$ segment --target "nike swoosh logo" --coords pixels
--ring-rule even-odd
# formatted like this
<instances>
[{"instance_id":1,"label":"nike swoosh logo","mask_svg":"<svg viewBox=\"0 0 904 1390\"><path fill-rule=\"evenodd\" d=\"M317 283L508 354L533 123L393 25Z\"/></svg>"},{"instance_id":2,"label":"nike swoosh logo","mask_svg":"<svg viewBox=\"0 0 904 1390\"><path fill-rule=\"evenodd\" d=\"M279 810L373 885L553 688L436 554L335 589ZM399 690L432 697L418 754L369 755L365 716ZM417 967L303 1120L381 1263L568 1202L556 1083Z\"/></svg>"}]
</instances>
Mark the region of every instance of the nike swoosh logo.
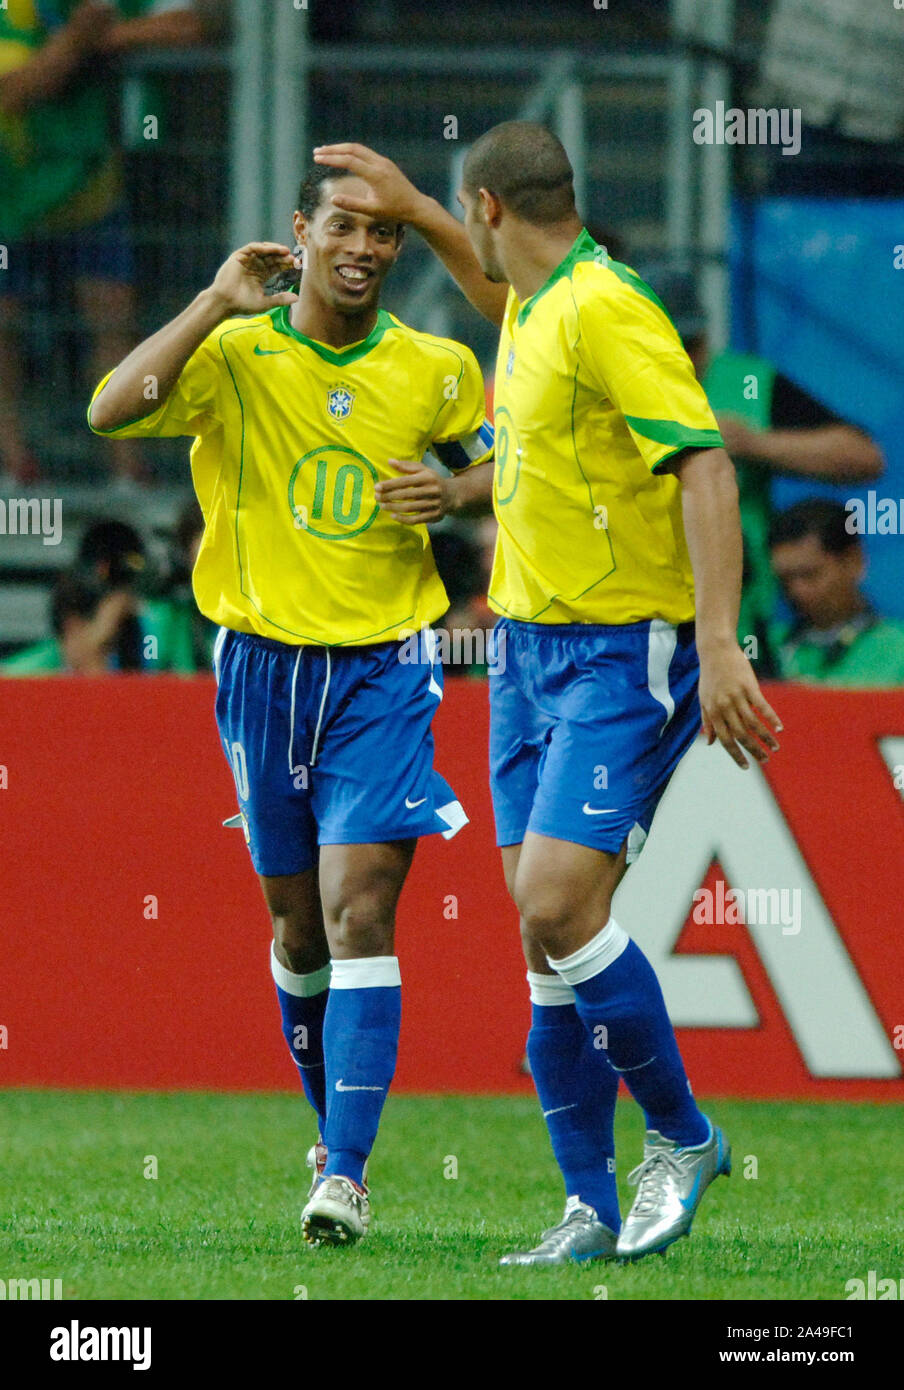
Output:
<instances>
[{"instance_id":1,"label":"nike swoosh logo","mask_svg":"<svg viewBox=\"0 0 904 1390\"><path fill-rule=\"evenodd\" d=\"M554 1108L549 1110L542 1111L544 1117L547 1117L551 1115L572 1109L577 1107L577 1103L572 1103L572 1104Z\"/></svg>"},{"instance_id":2,"label":"nike swoosh logo","mask_svg":"<svg viewBox=\"0 0 904 1390\"><path fill-rule=\"evenodd\" d=\"M288 349L274 350L270 350L262 349L259 345L255 344L254 351L255 355L263 356L268 355L280 355L288 351Z\"/></svg>"},{"instance_id":3,"label":"nike swoosh logo","mask_svg":"<svg viewBox=\"0 0 904 1390\"><path fill-rule=\"evenodd\" d=\"M414 802L410 801L408 797L406 797L405 802L406 807L410 809L414 809L422 804L426 801L426 797Z\"/></svg>"},{"instance_id":4,"label":"nike swoosh logo","mask_svg":"<svg viewBox=\"0 0 904 1390\"><path fill-rule=\"evenodd\" d=\"M604 809L599 809L591 808L586 801L582 809L584 814L590 815L613 814L617 813L618 808Z\"/></svg>"},{"instance_id":5,"label":"nike swoosh logo","mask_svg":"<svg viewBox=\"0 0 904 1390\"><path fill-rule=\"evenodd\" d=\"M301 1070L316 1069L322 1069L325 1065L324 1063L306 1064L301 1063L297 1058L294 1058L295 1063Z\"/></svg>"},{"instance_id":6,"label":"nike swoosh logo","mask_svg":"<svg viewBox=\"0 0 904 1390\"><path fill-rule=\"evenodd\" d=\"M385 1088L381 1086L351 1086L343 1084L342 1078L336 1082L335 1090L338 1092L352 1092L369 1091L376 1092L383 1091Z\"/></svg>"},{"instance_id":7,"label":"nike swoosh logo","mask_svg":"<svg viewBox=\"0 0 904 1390\"><path fill-rule=\"evenodd\" d=\"M691 1193L687 1199L681 1198L680 1201L681 1206L687 1211L693 1208L699 1190L701 1179L701 1173L698 1171Z\"/></svg>"}]
</instances>

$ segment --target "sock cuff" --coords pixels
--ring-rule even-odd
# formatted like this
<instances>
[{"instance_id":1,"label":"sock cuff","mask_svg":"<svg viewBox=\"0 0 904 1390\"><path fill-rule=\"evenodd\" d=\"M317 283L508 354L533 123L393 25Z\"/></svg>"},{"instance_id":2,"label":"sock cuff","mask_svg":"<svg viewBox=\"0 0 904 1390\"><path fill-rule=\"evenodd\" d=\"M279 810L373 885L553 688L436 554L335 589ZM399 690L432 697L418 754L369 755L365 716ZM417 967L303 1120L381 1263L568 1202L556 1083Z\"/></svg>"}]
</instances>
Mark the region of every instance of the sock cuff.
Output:
<instances>
[{"instance_id":1,"label":"sock cuff","mask_svg":"<svg viewBox=\"0 0 904 1390\"><path fill-rule=\"evenodd\" d=\"M546 1007L573 1005L575 1001L574 991L568 983L558 975L548 975L528 970L526 976L530 989L530 1000L534 1004Z\"/></svg>"},{"instance_id":2,"label":"sock cuff","mask_svg":"<svg viewBox=\"0 0 904 1390\"><path fill-rule=\"evenodd\" d=\"M393 956L332 960L331 989L389 988L401 986L401 982L398 958Z\"/></svg>"},{"instance_id":3,"label":"sock cuff","mask_svg":"<svg viewBox=\"0 0 904 1390\"><path fill-rule=\"evenodd\" d=\"M558 960L548 957L549 963L570 986L581 984L603 971L617 960L631 940L628 935L611 917L606 925L586 944L570 955Z\"/></svg>"},{"instance_id":4,"label":"sock cuff","mask_svg":"<svg viewBox=\"0 0 904 1390\"><path fill-rule=\"evenodd\" d=\"M330 987L331 975L331 967L329 963L317 971L305 974L297 974L290 971L279 962L275 953L275 944L271 942L270 956L271 972L276 985L285 992L296 997L308 998L322 993Z\"/></svg>"}]
</instances>

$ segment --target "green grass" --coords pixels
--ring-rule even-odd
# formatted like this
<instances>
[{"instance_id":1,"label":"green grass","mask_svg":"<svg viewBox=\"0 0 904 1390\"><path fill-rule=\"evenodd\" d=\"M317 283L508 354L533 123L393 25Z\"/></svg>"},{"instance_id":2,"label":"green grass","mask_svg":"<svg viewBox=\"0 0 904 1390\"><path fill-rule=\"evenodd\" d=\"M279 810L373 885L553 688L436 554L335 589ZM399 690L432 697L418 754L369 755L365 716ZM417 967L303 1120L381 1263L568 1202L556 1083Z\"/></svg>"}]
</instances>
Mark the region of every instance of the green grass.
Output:
<instances>
[{"instance_id":1,"label":"green grass","mask_svg":"<svg viewBox=\"0 0 904 1390\"><path fill-rule=\"evenodd\" d=\"M62 1277L64 1297L82 1299L293 1299L300 1284L311 1299L595 1299L604 1285L609 1299L844 1299L847 1279L904 1276L900 1202L904 1122L898 1107L713 1101L707 1111L726 1129L733 1146L734 1174L714 1185L703 1202L692 1238L633 1266L595 1264L536 1271L498 1268L498 1255L534 1239L561 1216L562 1191L536 1104L531 1098L397 1097L389 1100L372 1165L373 1229L366 1241L350 1250L310 1250L300 1239L299 1215L309 1183L303 1159L314 1132L305 1102L289 1095L133 1094L9 1091L0 1093L0 1163L5 1188L0 1223L0 1278ZM619 1103L617 1134L623 1212L631 1200L623 1179L641 1156L642 1120L635 1105ZM148 1155L157 1158L157 1180L143 1176ZM458 1178L445 1178L449 1156L457 1160Z\"/></svg>"}]
</instances>

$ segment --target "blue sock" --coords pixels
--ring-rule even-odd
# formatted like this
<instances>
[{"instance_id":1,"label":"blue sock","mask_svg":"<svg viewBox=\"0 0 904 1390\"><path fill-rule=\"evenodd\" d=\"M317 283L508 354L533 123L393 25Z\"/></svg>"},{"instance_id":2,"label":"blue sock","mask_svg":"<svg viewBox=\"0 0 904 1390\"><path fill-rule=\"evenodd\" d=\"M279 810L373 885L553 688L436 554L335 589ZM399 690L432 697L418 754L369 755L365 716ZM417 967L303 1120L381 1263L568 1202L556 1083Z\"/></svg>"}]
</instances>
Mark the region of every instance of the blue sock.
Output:
<instances>
[{"instance_id":1,"label":"blue sock","mask_svg":"<svg viewBox=\"0 0 904 1390\"><path fill-rule=\"evenodd\" d=\"M528 972L532 1004L532 1026L526 1042L531 1069L556 1161L564 1178L566 1196L576 1195L595 1210L601 1222L617 1234L621 1224L615 1178L614 1116L619 1076L597 1055L575 1008L573 991L558 977Z\"/></svg>"},{"instance_id":2,"label":"blue sock","mask_svg":"<svg viewBox=\"0 0 904 1390\"><path fill-rule=\"evenodd\" d=\"M323 1050L323 1025L330 985L330 965L309 974L294 974L280 964L271 943L271 970L275 983L282 1020L282 1030L297 1068L305 1094L318 1116L319 1134L323 1134L326 1118L326 1085Z\"/></svg>"},{"instance_id":3,"label":"blue sock","mask_svg":"<svg viewBox=\"0 0 904 1390\"><path fill-rule=\"evenodd\" d=\"M401 993L398 960L395 956L333 961L330 991L324 1026L324 1048L327 1088L327 1121L323 1136L329 1153L323 1175L341 1174L360 1185L365 1163L375 1140L380 1117L395 1069L401 1014Z\"/></svg>"},{"instance_id":4,"label":"blue sock","mask_svg":"<svg viewBox=\"0 0 904 1390\"><path fill-rule=\"evenodd\" d=\"M661 991L653 969L637 945L610 919L605 928L581 949L563 960L549 962L575 990L577 1010L592 1040L599 1043L611 1066L622 1075L631 1093L643 1109L647 1127L686 1147L705 1143L711 1127L693 1099Z\"/></svg>"}]
</instances>

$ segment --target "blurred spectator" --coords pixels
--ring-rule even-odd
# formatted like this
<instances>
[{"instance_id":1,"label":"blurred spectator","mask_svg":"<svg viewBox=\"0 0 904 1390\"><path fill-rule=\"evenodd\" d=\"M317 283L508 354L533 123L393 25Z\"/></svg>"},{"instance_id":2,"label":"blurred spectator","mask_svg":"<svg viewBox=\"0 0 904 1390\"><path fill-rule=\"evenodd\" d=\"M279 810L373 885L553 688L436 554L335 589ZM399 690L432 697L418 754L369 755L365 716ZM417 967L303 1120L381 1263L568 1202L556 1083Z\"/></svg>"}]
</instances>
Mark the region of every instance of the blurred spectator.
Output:
<instances>
[{"instance_id":1,"label":"blurred spectator","mask_svg":"<svg viewBox=\"0 0 904 1390\"><path fill-rule=\"evenodd\" d=\"M83 536L79 549L75 574L82 576L88 585L97 586L102 593L113 592L127 595L131 602L123 607L123 614L116 636L116 642L111 654L113 670L140 670L143 665L143 631L134 594L147 562L145 545L136 528L117 520L100 520L90 525Z\"/></svg>"},{"instance_id":2,"label":"blurred spectator","mask_svg":"<svg viewBox=\"0 0 904 1390\"><path fill-rule=\"evenodd\" d=\"M168 671L184 674L210 670L216 627L199 613L191 588L191 574L205 524L199 506L193 496L183 509L170 545L158 564L153 562L137 529L119 520L101 520L89 526L82 539L74 568L56 581L51 598L53 638L35 645L0 663L2 673L16 675L54 671Z\"/></svg>"},{"instance_id":3,"label":"blurred spectator","mask_svg":"<svg viewBox=\"0 0 904 1390\"><path fill-rule=\"evenodd\" d=\"M769 537L774 568L794 615L791 626L776 633L780 673L786 679L818 681L827 684L868 687L904 685L904 625L881 617L860 590L865 574L865 556L858 536L846 530L849 514L843 505L820 497L799 502L774 518Z\"/></svg>"},{"instance_id":4,"label":"blurred spectator","mask_svg":"<svg viewBox=\"0 0 904 1390\"><path fill-rule=\"evenodd\" d=\"M770 560L768 537L772 514L772 477L777 474L835 483L861 484L875 480L882 472L883 458L879 447L865 430L838 415L778 370L773 363L756 354L727 350L710 357L704 316L697 297L693 273L667 268L650 267L640 272L661 297L673 319L717 417L726 447L736 464L744 544L744 581L739 623L739 640L756 637L757 670L763 676L777 673L776 657L769 644L770 625L779 595Z\"/></svg>"},{"instance_id":5,"label":"blurred spectator","mask_svg":"<svg viewBox=\"0 0 904 1390\"><path fill-rule=\"evenodd\" d=\"M60 575L54 587L51 602L53 638L34 645L0 663L0 673L10 676L41 675L56 673L95 675L118 669L117 651L134 619L134 599L127 589L107 589L83 571Z\"/></svg>"},{"instance_id":6,"label":"blurred spectator","mask_svg":"<svg viewBox=\"0 0 904 1390\"><path fill-rule=\"evenodd\" d=\"M31 481L41 469L29 446L21 408L23 379L18 338L26 322L23 300L39 275L50 276L58 306L71 298L90 340L89 377L95 382L131 350L136 316L133 264L118 155L110 130L108 99L115 90L106 60L147 47L194 44L204 38L205 28L191 0L114 0L110 4L84 0L10 0L0 6L0 246L6 249L7 266L0 274L0 465L13 484ZM122 479L141 476L141 457L134 440L111 442L113 465Z\"/></svg>"},{"instance_id":7,"label":"blurred spectator","mask_svg":"<svg viewBox=\"0 0 904 1390\"><path fill-rule=\"evenodd\" d=\"M174 542L168 563L160 575L150 575L144 587L146 596L139 612L145 638L144 649L147 668L153 671L168 671L184 674L211 670L217 628L198 610L191 584L191 577L204 529L204 518L197 500L192 496L183 509L176 526Z\"/></svg>"}]
</instances>

